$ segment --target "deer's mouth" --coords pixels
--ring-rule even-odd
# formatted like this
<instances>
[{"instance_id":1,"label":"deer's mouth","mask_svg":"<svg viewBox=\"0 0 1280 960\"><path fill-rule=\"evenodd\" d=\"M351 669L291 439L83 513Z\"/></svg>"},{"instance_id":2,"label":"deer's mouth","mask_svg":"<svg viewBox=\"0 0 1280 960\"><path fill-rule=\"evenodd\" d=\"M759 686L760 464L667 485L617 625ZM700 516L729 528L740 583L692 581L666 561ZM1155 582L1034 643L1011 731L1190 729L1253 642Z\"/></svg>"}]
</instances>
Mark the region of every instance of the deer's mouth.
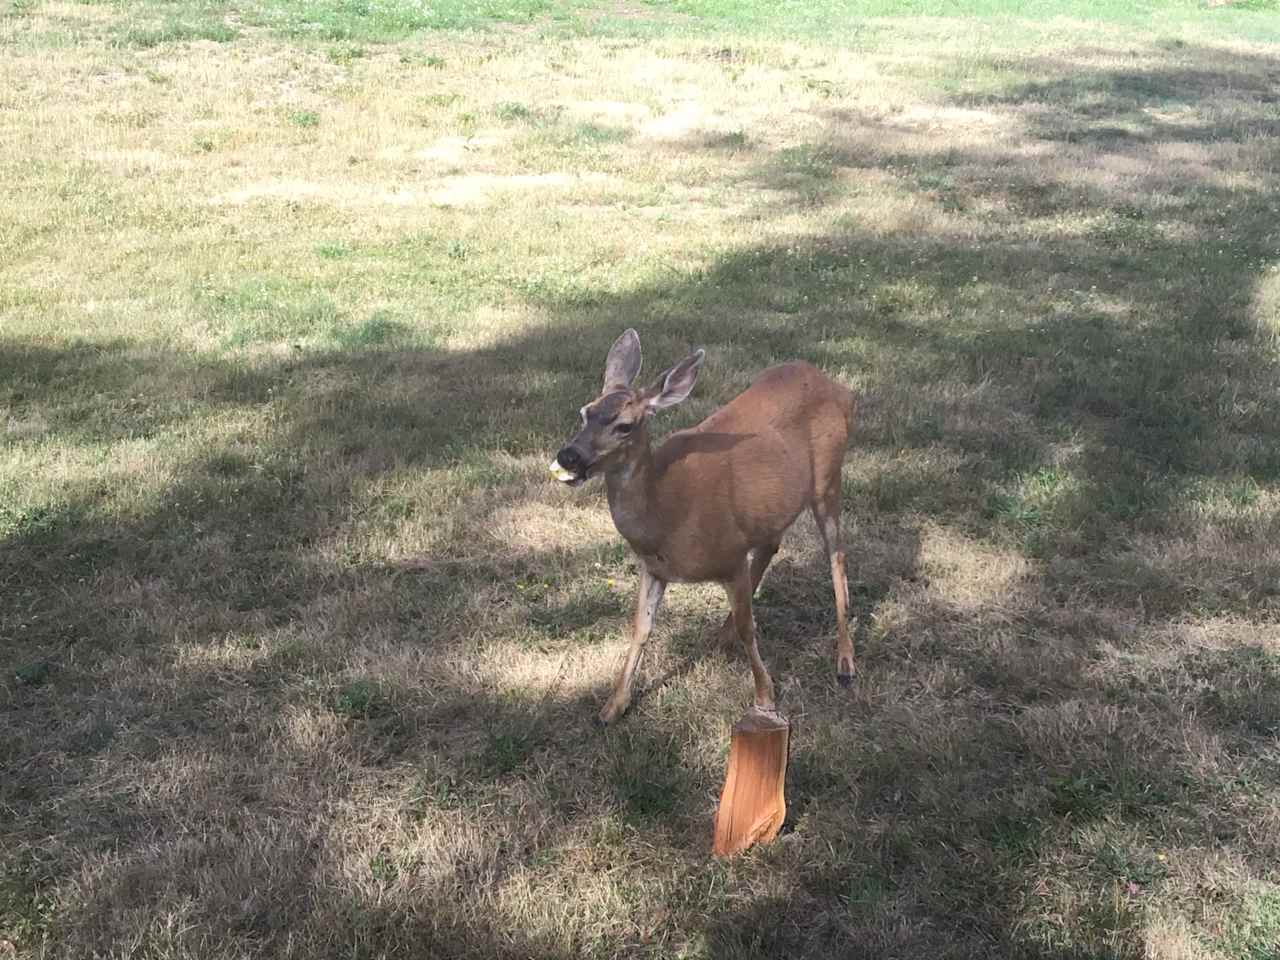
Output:
<instances>
[{"instance_id":1,"label":"deer's mouth","mask_svg":"<svg viewBox=\"0 0 1280 960\"><path fill-rule=\"evenodd\" d=\"M585 469L580 473L563 467L558 459L552 461L549 467L551 473L559 481L571 487L577 487L584 483L588 477L588 473Z\"/></svg>"}]
</instances>

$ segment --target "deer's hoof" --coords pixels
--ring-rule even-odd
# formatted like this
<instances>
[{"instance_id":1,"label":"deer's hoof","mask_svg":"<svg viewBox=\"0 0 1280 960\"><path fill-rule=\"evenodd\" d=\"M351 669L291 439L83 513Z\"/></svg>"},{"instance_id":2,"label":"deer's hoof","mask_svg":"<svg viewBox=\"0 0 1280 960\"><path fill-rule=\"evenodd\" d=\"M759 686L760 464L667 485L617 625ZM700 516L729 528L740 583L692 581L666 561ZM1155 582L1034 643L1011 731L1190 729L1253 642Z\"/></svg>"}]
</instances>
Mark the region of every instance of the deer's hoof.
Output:
<instances>
[{"instance_id":1,"label":"deer's hoof","mask_svg":"<svg viewBox=\"0 0 1280 960\"><path fill-rule=\"evenodd\" d=\"M598 715L596 722L598 727L603 728L610 726L614 723L622 716L625 711L626 707L617 707L611 702L605 705Z\"/></svg>"},{"instance_id":2,"label":"deer's hoof","mask_svg":"<svg viewBox=\"0 0 1280 960\"><path fill-rule=\"evenodd\" d=\"M842 658L838 666L837 675L837 680L840 686L847 689L852 685L855 671L853 662L847 658Z\"/></svg>"}]
</instances>

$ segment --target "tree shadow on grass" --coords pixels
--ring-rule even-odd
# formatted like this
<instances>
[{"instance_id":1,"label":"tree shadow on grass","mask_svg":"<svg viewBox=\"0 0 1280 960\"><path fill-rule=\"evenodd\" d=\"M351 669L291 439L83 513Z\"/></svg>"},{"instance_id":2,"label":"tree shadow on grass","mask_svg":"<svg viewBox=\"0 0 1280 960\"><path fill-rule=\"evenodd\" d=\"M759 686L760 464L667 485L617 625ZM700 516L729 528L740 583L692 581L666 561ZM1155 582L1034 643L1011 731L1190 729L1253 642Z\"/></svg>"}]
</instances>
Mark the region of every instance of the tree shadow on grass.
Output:
<instances>
[{"instance_id":1,"label":"tree shadow on grass","mask_svg":"<svg viewBox=\"0 0 1280 960\"><path fill-rule=\"evenodd\" d=\"M835 227L725 254L683 281L607 296L577 316L639 326L650 339L704 343L730 367L749 368L765 357L801 355L858 382L873 399L853 447L880 467L852 480L851 513L913 514L1029 560L1032 573L1013 597L965 608L923 596L875 647L877 682L909 676L972 723L968 737L991 751L904 750L927 729L929 710L908 711L896 735L861 731L897 758L840 772L805 759L797 772L810 791L868 786L874 811L878 781L890 787L880 817L902 825L908 868L862 927L848 899L764 894L707 929L723 955L820 955L857 946L872 956L898 956L928 943L932 956L975 956L999 947L1027 956L1138 956L1148 936L1142 898L1168 881L1160 857L1124 836L1139 823L1160 822L1162 834L1221 839L1220 783L1203 773L1196 749L1169 742L1168 730L1211 739L1236 706L1252 718L1233 729L1269 728L1272 656L1257 670L1228 665L1203 682L1222 684L1205 720L1186 716L1182 695L1139 694L1098 674L1111 652L1189 619L1233 618L1270 624L1280 609L1276 513L1263 494L1280 480L1280 397L1274 335L1258 312L1259 291L1275 261L1274 104L1280 63L1249 54L1225 64L1216 50L1190 48L1177 65L1135 73L1045 62L1047 79L957 101L1011 112L1017 133L955 144L932 143L920 129L836 116L827 139L758 164L766 186L810 210L846 197L860 170L886 176L922 209L917 230L894 229L849 209ZM955 809L968 784L951 782L955 766L999 795L983 810ZM1065 870L1088 870L1093 894L1058 900ZM853 709L894 715L868 691ZM1247 160L1251 173L1235 177L1216 164ZM1230 761L1255 769L1245 743ZM818 609L816 586L795 609ZM792 589L785 564L774 572L782 590ZM786 648L771 653L770 665L788 667ZM863 875L847 860L833 876ZM769 603L760 603L762 628L769 633ZM920 652L935 659L933 669L912 662Z\"/></svg>"},{"instance_id":2,"label":"tree shadow on grass","mask_svg":"<svg viewBox=\"0 0 1280 960\"><path fill-rule=\"evenodd\" d=\"M1276 61L1254 56L1198 73L1181 64L1142 77L1063 62L981 101L1026 121L1011 138L943 145L910 128L833 115L828 152L782 156L781 167L829 181L818 200L836 202L843 179L877 171L928 213L913 230L851 213L806 235L729 252L677 281L571 303L541 302L557 320L490 348L459 355L373 351L235 362L118 345L5 344L6 399L26 438L89 448L189 431L213 415L244 435L189 446L149 496L121 504L92 476L64 484L53 507L9 500L0 537L0 628L16 678L6 681L1 804L17 813L10 902L57 889L62 915L23 939L92 952L146 931L139 949L270 954L331 948L369 957L412 949L462 956L658 955L684 948L710 956L778 955L1130 957L1145 949L1146 902L1177 882L1159 856L1222 847L1260 876L1268 853L1244 840L1264 822L1263 801L1231 779L1247 772L1270 790L1258 739L1273 728L1274 655L1229 652L1173 663L1159 684L1118 657L1200 618L1275 621L1276 519L1264 495L1280 478L1275 350L1250 311L1274 250L1275 175L1226 182L1210 162L1154 162L1192 146L1274 156L1274 128L1248 111L1274 97ZM849 516L863 523L869 573L850 575L869 633L851 696L809 681L829 654L785 637L830 629L829 584L820 558L780 564L759 603L771 668L799 677L792 834L732 865L707 864L701 840L722 769L698 706L656 696L615 732L595 734L590 690L521 699L457 675L490 637L532 616L536 642L573 650L598 617L623 623L626 604L603 596L511 600L511 582L620 561L615 542L496 550L481 542L495 513L547 500L508 460L551 451L596 383L608 343L628 324L641 328L650 358L676 358L695 342L711 348L701 395L671 422L688 424L731 396L764 363L805 356L858 385L866 398L846 478ZM360 551L378 529L412 525L418 488L377 487L409 474L457 489L430 504L454 522L419 566ZM938 533L1027 564L1002 594L943 595L949 560ZM613 925L568 944L546 931L576 914L533 909L598 894ZM1143 121L1165 92L1199 117ZM1225 117L1202 106L1227 81L1241 96ZM820 206L804 177L773 184L807 207ZM622 864L635 883L590 887ZM1232 748L1224 759L1205 759L1218 736Z\"/></svg>"}]
</instances>

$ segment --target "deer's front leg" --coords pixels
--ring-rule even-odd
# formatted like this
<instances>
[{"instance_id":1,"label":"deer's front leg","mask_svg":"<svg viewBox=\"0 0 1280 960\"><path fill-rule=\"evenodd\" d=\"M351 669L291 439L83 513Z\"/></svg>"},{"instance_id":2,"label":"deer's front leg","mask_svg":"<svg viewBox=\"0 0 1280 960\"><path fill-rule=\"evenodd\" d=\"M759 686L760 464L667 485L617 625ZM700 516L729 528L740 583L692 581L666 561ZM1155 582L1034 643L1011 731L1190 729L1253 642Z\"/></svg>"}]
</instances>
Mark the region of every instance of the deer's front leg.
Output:
<instances>
[{"instance_id":1,"label":"deer's front leg","mask_svg":"<svg viewBox=\"0 0 1280 960\"><path fill-rule=\"evenodd\" d=\"M667 584L652 575L642 564L638 588L630 642L622 669L615 684L613 692L600 714L600 721L605 724L613 723L626 711L630 703L635 673L643 652L643 647L650 633Z\"/></svg>"}]
</instances>

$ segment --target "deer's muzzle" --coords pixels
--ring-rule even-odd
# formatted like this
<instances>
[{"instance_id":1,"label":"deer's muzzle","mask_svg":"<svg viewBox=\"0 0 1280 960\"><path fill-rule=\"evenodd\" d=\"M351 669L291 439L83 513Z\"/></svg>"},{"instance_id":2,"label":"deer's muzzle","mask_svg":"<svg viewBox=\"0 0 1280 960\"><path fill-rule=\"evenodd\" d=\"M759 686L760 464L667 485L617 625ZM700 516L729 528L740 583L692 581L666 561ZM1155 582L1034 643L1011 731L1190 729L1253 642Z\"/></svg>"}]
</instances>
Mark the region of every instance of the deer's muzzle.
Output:
<instances>
[{"instance_id":1,"label":"deer's muzzle","mask_svg":"<svg viewBox=\"0 0 1280 960\"><path fill-rule=\"evenodd\" d=\"M578 450L571 445L562 449L550 465L549 469L556 478L562 482L575 487L583 483L587 479L590 465Z\"/></svg>"}]
</instances>

